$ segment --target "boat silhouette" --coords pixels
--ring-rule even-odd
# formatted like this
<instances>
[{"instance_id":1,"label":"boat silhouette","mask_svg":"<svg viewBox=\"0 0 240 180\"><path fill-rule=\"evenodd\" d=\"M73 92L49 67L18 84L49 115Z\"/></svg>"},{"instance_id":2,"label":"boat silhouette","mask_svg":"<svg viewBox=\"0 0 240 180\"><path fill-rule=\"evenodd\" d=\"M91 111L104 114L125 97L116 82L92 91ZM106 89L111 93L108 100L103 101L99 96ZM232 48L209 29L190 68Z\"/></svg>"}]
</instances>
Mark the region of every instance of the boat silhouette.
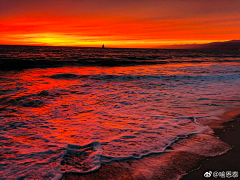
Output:
<instances>
[{"instance_id":1,"label":"boat silhouette","mask_svg":"<svg viewBox=\"0 0 240 180\"><path fill-rule=\"evenodd\" d=\"M102 46L103 50L104 48L104 43Z\"/></svg>"}]
</instances>

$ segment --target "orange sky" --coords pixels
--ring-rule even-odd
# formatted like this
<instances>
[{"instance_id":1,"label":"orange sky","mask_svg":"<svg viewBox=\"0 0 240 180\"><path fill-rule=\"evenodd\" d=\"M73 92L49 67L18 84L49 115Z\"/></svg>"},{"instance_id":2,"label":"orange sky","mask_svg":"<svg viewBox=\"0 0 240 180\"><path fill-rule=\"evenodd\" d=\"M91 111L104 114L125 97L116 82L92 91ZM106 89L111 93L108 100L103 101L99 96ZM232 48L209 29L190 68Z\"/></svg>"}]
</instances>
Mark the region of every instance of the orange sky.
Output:
<instances>
[{"instance_id":1,"label":"orange sky","mask_svg":"<svg viewBox=\"0 0 240 180\"><path fill-rule=\"evenodd\" d=\"M29 0L0 0L0 44L31 45L82 46L90 46L99 47L104 43L106 47L135 47L156 48L165 45L180 44L207 43L215 41L224 41L236 39L240 39L240 0L196 0L192 1L188 0L90 0L43 0L39 1Z\"/></svg>"}]
</instances>

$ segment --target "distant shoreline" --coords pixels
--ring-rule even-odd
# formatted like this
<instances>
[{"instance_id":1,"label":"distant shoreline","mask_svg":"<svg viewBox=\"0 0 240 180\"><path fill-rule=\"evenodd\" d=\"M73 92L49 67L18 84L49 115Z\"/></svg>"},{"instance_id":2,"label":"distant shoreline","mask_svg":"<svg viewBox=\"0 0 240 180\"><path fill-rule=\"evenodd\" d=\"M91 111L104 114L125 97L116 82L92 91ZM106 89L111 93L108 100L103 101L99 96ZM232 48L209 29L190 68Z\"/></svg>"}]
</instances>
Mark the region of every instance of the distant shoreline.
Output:
<instances>
[{"instance_id":1,"label":"distant shoreline","mask_svg":"<svg viewBox=\"0 0 240 180\"><path fill-rule=\"evenodd\" d=\"M190 49L207 50L240 50L240 40L232 40L230 41L218 42L214 42L206 44L190 44L174 45L160 46L160 47L168 49Z\"/></svg>"}]
</instances>

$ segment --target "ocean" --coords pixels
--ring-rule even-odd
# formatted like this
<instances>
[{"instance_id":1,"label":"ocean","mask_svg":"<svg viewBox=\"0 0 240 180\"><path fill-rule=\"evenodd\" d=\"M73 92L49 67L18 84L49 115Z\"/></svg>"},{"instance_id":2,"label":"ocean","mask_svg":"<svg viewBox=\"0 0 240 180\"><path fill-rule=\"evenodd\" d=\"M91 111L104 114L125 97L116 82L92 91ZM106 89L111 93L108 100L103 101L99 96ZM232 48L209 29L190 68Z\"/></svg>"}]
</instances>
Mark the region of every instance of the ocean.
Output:
<instances>
[{"instance_id":1,"label":"ocean","mask_svg":"<svg viewBox=\"0 0 240 180\"><path fill-rule=\"evenodd\" d=\"M210 148L205 144L216 144L217 140L213 138L212 131L208 124L213 120L222 120L218 117L228 109L240 105L240 50L181 50L100 48L60 47L18 46L0 46L0 142L1 146L0 161L0 173L2 179L60 179L64 173L69 172L87 173L99 169L102 164L125 159L139 159L152 154L164 154L181 139L188 141L188 137L198 134L208 134L208 138L203 139L207 142L196 143L192 146L188 144L187 150L206 156L215 156L227 152L230 148L224 143L219 145L212 151L204 151L203 148Z\"/></svg>"}]
</instances>

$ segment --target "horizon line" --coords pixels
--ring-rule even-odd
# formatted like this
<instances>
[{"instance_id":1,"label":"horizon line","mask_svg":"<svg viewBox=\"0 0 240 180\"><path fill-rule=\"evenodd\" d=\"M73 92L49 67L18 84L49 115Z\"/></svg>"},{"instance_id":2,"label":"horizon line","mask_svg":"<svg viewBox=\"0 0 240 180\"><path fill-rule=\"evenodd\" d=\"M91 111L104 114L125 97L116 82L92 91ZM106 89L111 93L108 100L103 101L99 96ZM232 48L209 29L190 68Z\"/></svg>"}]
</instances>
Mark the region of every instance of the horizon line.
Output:
<instances>
[{"instance_id":1,"label":"horizon line","mask_svg":"<svg viewBox=\"0 0 240 180\"><path fill-rule=\"evenodd\" d=\"M201 43L183 44L177 44L167 45L163 45L152 47L114 47L111 44L109 48L106 43L104 45L106 50L107 49L144 49L210 49L212 48L202 47L203 48L199 47L199 48L195 46L213 45L215 43L224 43L228 42L239 41L240 44L240 39L233 39L233 40L215 41L208 43ZM101 48L102 50L102 44L99 44L99 46L90 46L66 45L52 45L34 44L0 44L0 46L25 46L42 47L67 47L84 48ZM188 47L186 46L191 46L193 47ZM184 46L187 47L187 48L184 48ZM178 47L180 48L177 48Z\"/></svg>"}]
</instances>

